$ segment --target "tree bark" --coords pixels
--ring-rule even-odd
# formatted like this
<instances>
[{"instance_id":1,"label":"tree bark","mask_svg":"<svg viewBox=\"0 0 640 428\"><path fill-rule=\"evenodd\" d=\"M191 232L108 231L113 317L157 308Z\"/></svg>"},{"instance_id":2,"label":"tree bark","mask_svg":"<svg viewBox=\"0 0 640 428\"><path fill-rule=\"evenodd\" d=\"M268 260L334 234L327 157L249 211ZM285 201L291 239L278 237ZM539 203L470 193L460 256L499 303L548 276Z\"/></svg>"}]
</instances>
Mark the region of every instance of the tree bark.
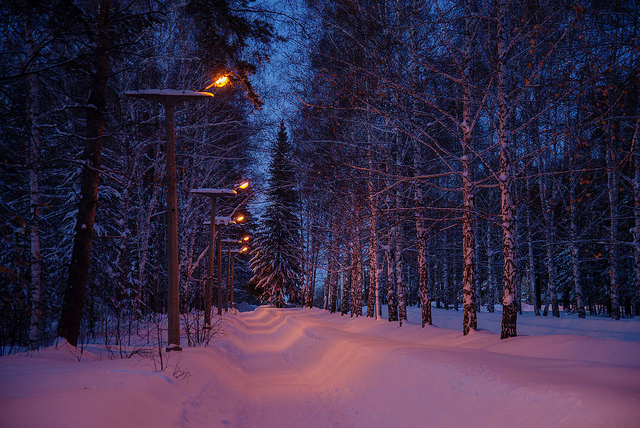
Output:
<instances>
[{"instance_id":1,"label":"tree bark","mask_svg":"<svg viewBox=\"0 0 640 428\"><path fill-rule=\"evenodd\" d=\"M471 86L471 54L474 30L476 20L469 4L466 8L465 31L465 39L463 69L464 80L463 93L462 150L463 155L461 159L462 163L463 199L462 243L463 257L463 335L467 335L472 330L477 330L476 292L475 234L473 213L475 209L473 174L472 166L473 162L472 139L472 130L473 116L471 110L472 95Z\"/></svg>"},{"instance_id":2,"label":"tree bark","mask_svg":"<svg viewBox=\"0 0 640 428\"><path fill-rule=\"evenodd\" d=\"M82 159L85 163L81 175L80 199L68 279L57 333L72 345L77 347L88 275L97 201L104 127L104 111L106 104L106 93L110 56L109 52L110 44L110 12L111 0L103 0L99 2L97 18L96 50L94 60L94 69L86 114L87 135Z\"/></svg>"},{"instance_id":3,"label":"tree bark","mask_svg":"<svg viewBox=\"0 0 640 428\"><path fill-rule=\"evenodd\" d=\"M40 238L40 190L39 186L41 165L40 150L40 134L38 126L39 106L39 77L36 72L28 76L27 112L29 125L29 136L27 160L29 172L30 196L30 260L31 282L31 326L29 338L32 347L36 348L40 333L40 327L42 315L41 295L42 289L42 262ZM25 29L27 58L32 58L34 49L33 30L31 20L27 16Z\"/></svg>"},{"instance_id":4,"label":"tree bark","mask_svg":"<svg viewBox=\"0 0 640 428\"><path fill-rule=\"evenodd\" d=\"M611 305L611 310L610 317L616 320L620 320L619 287L618 245L618 212L619 172L617 162L618 158L613 143L615 139L615 134L613 128L613 124L609 124L609 134L607 140L606 157L609 206L610 228L609 263L610 287L609 294Z\"/></svg>"},{"instance_id":5,"label":"tree bark","mask_svg":"<svg viewBox=\"0 0 640 428\"><path fill-rule=\"evenodd\" d=\"M377 201L374 193L372 173L373 167L372 155L370 153L369 158L369 167L370 171L367 185L368 195L369 213L370 217L369 224L369 270L370 268L369 295L367 305L367 317L373 317L377 320L380 309L380 269L378 265L378 255L379 251L378 246L377 213ZM368 133L368 142L371 143L371 137Z\"/></svg>"},{"instance_id":6,"label":"tree bark","mask_svg":"<svg viewBox=\"0 0 640 428\"><path fill-rule=\"evenodd\" d=\"M506 27L507 15L507 0L500 0L499 6L497 32L498 68L497 75L499 114L498 120L499 132L500 160L499 182L501 191L501 203L504 255L504 279L503 312L501 334L501 339L517 336L516 265L515 204L513 198L513 159L510 122L510 109L508 104L507 73L506 61L507 57L507 31Z\"/></svg>"},{"instance_id":7,"label":"tree bark","mask_svg":"<svg viewBox=\"0 0 640 428\"><path fill-rule=\"evenodd\" d=\"M494 253L492 239L493 241L492 232L492 228L490 224L487 224L485 247L486 247L487 261L487 282L488 294L486 304L487 308L487 312L492 313L496 312L495 311L496 279L494 275L493 263Z\"/></svg>"},{"instance_id":8,"label":"tree bark","mask_svg":"<svg viewBox=\"0 0 640 428\"><path fill-rule=\"evenodd\" d=\"M534 295L532 299L534 306L534 312L535 316L540 316L540 303L539 294L537 290L537 283L535 265L533 242L533 237L531 221L531 211L529 208L527 211L527 228L528 250L529 271L530 293ZM529 188L528 184L526 188Z\"/></svg>"},{"instance_id":9,"label":"tree bark","mask_svg":"<svg viewBox=\"0 0 640 428\"><path fill-rule=\"evenodd\" d=\"M404 282L404 253L403 242L404 228L402 222L397 215L396 219L395 236L395 249L394 253L395 259L395 269L397 289L398 309L398 320L401 327L403 322L407 320L406 301ZM396 203L399 204L401 199L397 196ZM398 209L401 208L397 204Z\"/></svg>"},{"instance_id":10,"label":"tree bark","mask_svg":"<svg viewBox=\"0 0 640 428\"><path fill-rule=\"evenodd\" d=\"M577 223L576 200L576 190L577 180L576 173L572 171L570 174L570 196L569 200L570 222L570 245L572 268L572 273L574 285L574 291L576 304L576 308L579 318L585 318L586 316L583 299L582 289L579 272L579 253L578 242Z\"/></svg>"},{"instance_id":11,"label":"tree bark","mask_svg":"<svg viewBox=\"0 0 640 428\"><path fill-rule=\"evenodd\" d=\"M388 242L385 249L387 262L387 295L388 317L388 322L398 321L397 282L397 277L395 273L396 264L395 263L395 235L396 237L395 227L389 228L388 237Z\"/></svg>"},{"instance_id":12,"label":"tree bark","mask_svg":"<svg viewBox=\"0 0 640 428\"><path fill-rule=\"evenodd\" d=\"M426 244L427 233L422 211L423 205L423 200L422 187L418 178L414 183L414 203L416 210L416 234L417 256L419 289L422 314L421 320L423 328L426 325L432 325L431 299L429 289L429 277L427 257L427 242ZM414 139L414 172L417 177L422 176L421 165L422 161L420 153L420 148L417 139Z\"/></svg>"},{"instance_id":13,"label":"tree bark","mask_svg":"<svg viewBox=\"0 0 640 428\"><path fill-rule=\"evenodd\" d=\"M362 316L362 264L361 260L362 256L362 250L359 239L359 228L356 227L354 245L353 243L351 258L352 256L351 271L351 316Z\"/></svg>"},{"instance_id":14,"label":"tree bark","mask_svg":"<svg viewBox=\"0 0 640 428\"><path fill-rule=\"evenodd\" d=\"M636 288L635 299L635 314L640 317L640 150L639 146L640 112L639 112L632 141L634 164L635 169L634 174L633 186L634 194L634 208L633 210L635 222L635 226L633 230L634 258ZM640 92L638 95L638 105L640 105Z\"/></svg>"}]
</instances>

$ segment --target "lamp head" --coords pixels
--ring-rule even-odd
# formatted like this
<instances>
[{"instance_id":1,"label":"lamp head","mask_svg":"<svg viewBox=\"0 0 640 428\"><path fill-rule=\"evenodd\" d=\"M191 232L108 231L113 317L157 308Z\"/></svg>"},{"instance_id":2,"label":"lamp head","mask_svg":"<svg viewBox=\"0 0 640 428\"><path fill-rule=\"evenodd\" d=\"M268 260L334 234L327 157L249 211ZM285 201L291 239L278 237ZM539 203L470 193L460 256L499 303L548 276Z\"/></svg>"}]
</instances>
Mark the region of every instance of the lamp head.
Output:
<instances>
[{"instance_id":1,"label":"lamp head","mask_svg":"<svg viewBox=\"0 0 640 428\"><path fill-rule=\"evenodd\" d=\"M227 85L230 81L229 77L228 75L224 75L220 77L219 77L212 83L204 88L203 91L205 91L215 86L219 88Z\"/></svg>"},{"instance_id":2,"label":"lamp head","mask_svg":"<svg viewBox=\"0 0 640 428\"><path fill-rule=\"evenodd\" d=\"M213 85L217 87L221 87L226 86L229 82L229 77L226 75L220 77L214 81Z\"/></svg>"}]
</instances>

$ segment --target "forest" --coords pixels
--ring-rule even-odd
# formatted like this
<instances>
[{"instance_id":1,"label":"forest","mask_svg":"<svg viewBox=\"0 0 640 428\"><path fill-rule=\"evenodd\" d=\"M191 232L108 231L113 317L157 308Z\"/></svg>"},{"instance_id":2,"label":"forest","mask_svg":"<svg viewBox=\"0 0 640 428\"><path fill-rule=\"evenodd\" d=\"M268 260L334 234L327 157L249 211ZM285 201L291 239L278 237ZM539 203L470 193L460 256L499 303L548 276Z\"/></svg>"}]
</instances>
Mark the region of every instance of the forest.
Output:
<instances>
[{"instance_id":1,"label":"forest","mask_svg":"<svg viewBox=\"0 0 640 428\"><path fill-rule=\"evenodd\" d=\"M251 187L218 201L218 216L245 215L244 224L220 227L219 236L225 243L214 286L220 288L232 242L251 234L249 254L235 256L235 302L314 306L352 316L378 316L385 304L390 322L407 321L407 306L421 306L423 326L433 322L431 307L464 311L463 334L478 329L477 312L502 309L502 338L517 336L517 316L526 302L541 316L559 316L561 311L585 316L629 317L640 316L640 2L633 0L369 0L301 1L197 0L22 0L0 4L0 354L50 345L59 335L84 343L98 336L113 344L125 343L142 323L160 323L167 310L168 229L166 114L161 104L125 96L125 92L152 89L211 91L212 99L175 106L180 317L190 344L211 339L202 327L208 271L210 200L191 191L200 188L232 189L246 179ZM270 85L284 85L292 108L281 114L269 110ZM283 57L277 80L260 78L274 54ZM227 75L232 84L212 88L213 81Z\"/></svg>"}]
</instances>

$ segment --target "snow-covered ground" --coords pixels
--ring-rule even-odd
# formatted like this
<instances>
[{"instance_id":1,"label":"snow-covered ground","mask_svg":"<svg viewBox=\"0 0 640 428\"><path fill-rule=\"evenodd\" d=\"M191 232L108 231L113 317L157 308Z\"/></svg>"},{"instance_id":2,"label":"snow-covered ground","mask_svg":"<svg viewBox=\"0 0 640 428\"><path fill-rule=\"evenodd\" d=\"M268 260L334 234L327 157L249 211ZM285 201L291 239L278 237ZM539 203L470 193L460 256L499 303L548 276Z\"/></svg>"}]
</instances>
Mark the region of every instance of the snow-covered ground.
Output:
<instances>
[{"instance_id":1,"label":"snow-covered ground","mask_svg":"<svg viewBox=\"0 0 640 428\"><path fill-rule=\"evenodd\" d=\"M640 319L613 321L606 318L536 317L528 313L519 318L519 337L501 341L498 334L501 313L479 313L479 330L465 337L461 336L462 312L434 310L434 326L419 327L419 308L409 308L409 323L402 327L386 321L330 314L318 309L278 309L259 307L256 311L224 316L224 333L215 337L208 347L193 347L169 354L168 368L159 372L159 358L138 353L127 359L110 359L103 346L88 345L82 355L68 345L0 358L0 427L447 427L640 427Z\"/></svg>"}]
</instances>

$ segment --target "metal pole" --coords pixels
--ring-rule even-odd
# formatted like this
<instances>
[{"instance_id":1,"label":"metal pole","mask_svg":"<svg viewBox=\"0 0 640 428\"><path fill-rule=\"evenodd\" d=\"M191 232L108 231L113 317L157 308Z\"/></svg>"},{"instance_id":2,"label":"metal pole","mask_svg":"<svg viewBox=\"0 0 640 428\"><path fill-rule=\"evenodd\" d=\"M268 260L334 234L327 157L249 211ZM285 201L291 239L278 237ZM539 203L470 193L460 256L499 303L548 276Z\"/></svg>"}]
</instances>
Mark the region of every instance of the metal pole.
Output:
<instances>
[{"instance_id":1,"label":"metal pole","mask_svg":"<svg viewBox=\"0 0 640 428\"><path fill-rule=\"evenodd\" d=\"M168 240L167 244L168 248L168 345L167 350L180 350L179 297L179 272L178 249L177 201L176 178L175 140L175 105L171 103L165 103L165 109L167 152L167 179L168 183L167 192L167 226Z\"/></svg>"},{"instance_id":2,"label":"metal pole","mask_svg":"<svg viewBox=\"0 0 640 428\"><path fill-rule=\"evenodd\" d=\"M215 242L216 228L215 224L216 210L216 196L211 197L212 202L211 215L209 253L207 272L207 279L205 293L204 324L204 328L210 329L211 327L212 292L213 282L213 277L215 254Z\"/></svg>"}]
</instances>

